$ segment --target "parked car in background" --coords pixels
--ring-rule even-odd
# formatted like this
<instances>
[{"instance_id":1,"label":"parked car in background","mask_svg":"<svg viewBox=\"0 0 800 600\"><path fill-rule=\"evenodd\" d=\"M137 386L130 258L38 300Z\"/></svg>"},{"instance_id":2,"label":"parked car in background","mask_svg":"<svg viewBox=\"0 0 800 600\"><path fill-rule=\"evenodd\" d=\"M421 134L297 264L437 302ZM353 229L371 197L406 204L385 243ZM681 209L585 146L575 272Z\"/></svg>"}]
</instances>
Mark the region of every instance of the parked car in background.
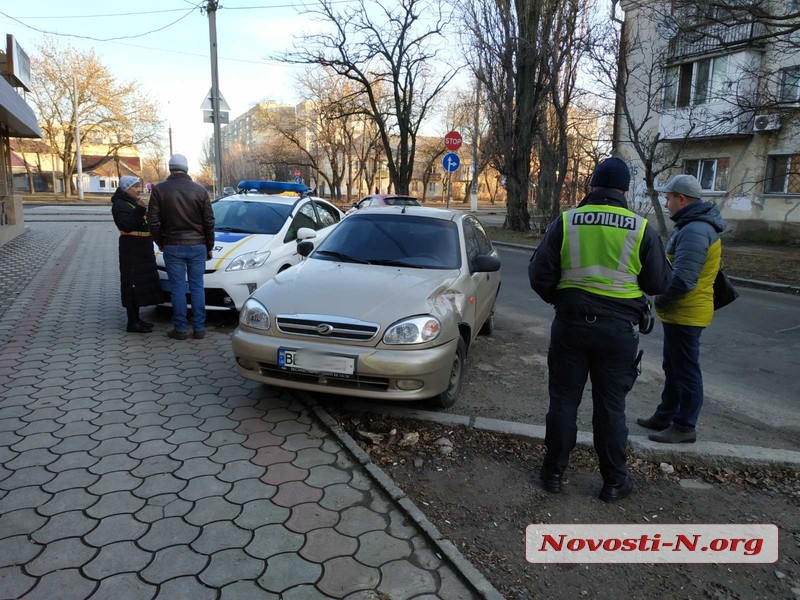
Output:
<instances>
[{"instance_id":1,"label":"parked car in background","mask_svg":"<svg viewBox=\"0 0 800 600\"><path fill-rule=\"evenodd\" d=\"M494 309L501 282L500 259L477 218L462 212L411 206L388 206L361 211L343 220L326 239L301 241L299 252L310 256L298 266L281 273L260 287L244 304L232 342L238 372L246 378L276 386L359 397L401 400L428 400L437 407L452 406L460 392L467 364L467 354L479 332L491 333L494 325Z\"/></svg>"},{"instance_id":2,"label":"parked car in background","mask_svg":"<svg viewBox=\"0 0 800 600\"><path fill-rule=\"evenodd\" d=\"M353 204L351 208L346 212L346 216L352 214L363 208L369 207L386 206L421 206L420 200L412 196L389 194L373 194L365 197L359 201Z\"/></svg>"},{"instance_id":3,"label":"parked car in background","mask_svg":"<svg viewBox=\"0 0 800 600\"><path fill-rule=\"evenodd\" d=\"M238 187L242 192L220 198L212 203L215 220L215 242L212 259L207 261L204 280L207 309L239 309L250 294L274 275L300 262L302 257L298 253L296 244L304 239L323 239L345 215L338 208L325 200L308 195L308 188L301 184L265 181L241 181ZM162 286L168 297L170 289L162 253L156 249L156 259Z\"/></svg>"},{"instance_id":4,"label":"parked car in background","mask_svg":"<svg viewBox=\"0 0 800 600\"><path fill-rule=\"evenodd\" d=\"M224 196L228 196L232 195L236 193L236 191L233 187L227 186L223 188L223 194Z\"/></svg>"}]
</instances>

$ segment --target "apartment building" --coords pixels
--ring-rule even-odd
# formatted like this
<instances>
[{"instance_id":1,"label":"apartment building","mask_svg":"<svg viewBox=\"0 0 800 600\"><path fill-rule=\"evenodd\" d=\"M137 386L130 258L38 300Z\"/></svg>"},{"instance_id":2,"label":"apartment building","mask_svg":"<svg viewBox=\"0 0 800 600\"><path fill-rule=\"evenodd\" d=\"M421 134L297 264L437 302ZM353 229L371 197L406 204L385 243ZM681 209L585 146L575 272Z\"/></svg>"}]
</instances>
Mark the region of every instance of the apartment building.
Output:
<instances>
[{"instance_id":1,"label":"apartment building","mask_svg":"<svg viewBox=\"0 0 800 600\"><path fill-rule=\"evenodd\" d=\"M674 1L621 0L625 15L623 64L627 70L625 94L631 122L643 129L638 133L663 145L655 154L657 160L667 161L668 170L658 177L660 184L676 173L689 173L697 177L705 191L704 198L717 202L736 237L787 242L800 241L800 38L788 30L800 21L800 3L796 0L771 1L755 0L697 3ZM620 150L631 165L634 178L633 195L639 199L647 195L641 175L645 167L631 142L632 132L623 118L616 134Z\"/></svg>"}]
</instances>

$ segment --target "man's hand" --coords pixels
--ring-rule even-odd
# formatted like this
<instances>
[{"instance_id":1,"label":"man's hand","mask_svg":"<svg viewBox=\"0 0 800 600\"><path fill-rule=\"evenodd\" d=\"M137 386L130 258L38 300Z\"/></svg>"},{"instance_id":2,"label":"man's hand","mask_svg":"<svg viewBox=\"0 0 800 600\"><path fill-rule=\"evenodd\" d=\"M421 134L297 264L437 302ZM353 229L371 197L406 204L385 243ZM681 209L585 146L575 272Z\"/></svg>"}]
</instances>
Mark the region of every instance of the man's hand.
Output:
<instances>
[{"instance_id":1,"label":"man's hand","mask_svg":"<svg viewBox=\"0 0 800 600\"><path fill-rule=\"evenodd\" d=\"M213 258L213 254L212 250L208 250L207 253L207 260L211 260Z\"/></svg>"}]
</instances>

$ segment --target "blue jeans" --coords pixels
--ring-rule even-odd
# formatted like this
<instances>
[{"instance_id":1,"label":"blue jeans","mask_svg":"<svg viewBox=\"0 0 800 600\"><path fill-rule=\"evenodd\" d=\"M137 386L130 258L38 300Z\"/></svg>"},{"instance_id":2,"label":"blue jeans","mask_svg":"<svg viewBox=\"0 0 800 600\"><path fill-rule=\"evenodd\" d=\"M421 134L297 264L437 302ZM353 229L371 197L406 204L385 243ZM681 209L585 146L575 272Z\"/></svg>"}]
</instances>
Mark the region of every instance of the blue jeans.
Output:
<instances>
[{"instance_id":1,"label":"blue jeans","mask_svg":"<svg viewBox=\"0 0 800 600\"><path fill-rule=\"evenodd\" d=\"M171 301L173 309L172 323L176 331L187 331L187 305L186 301L187 279L188 272L188 287L191 299L193 330L200 331L205 329L206 314L204 284L204 276L207 254L207 249L205 245L182 246L178 245L167 245L162 249L171 290Z\"/></svg>"},{"instance_id":2,"label":"blue jeans","mask_svg":"<svg viewBox=\"0 0 800 600\"><path fill-rule=\"evenodd\" d=\"M664 323L663 369L665 376L665 383L660 404L656 410L655 416L660 419L671 420L674 428L683 431L694 431L703 402L703 380L699 362L700 340L703 327L670 324Z\"/></svg>"}]
</instances>

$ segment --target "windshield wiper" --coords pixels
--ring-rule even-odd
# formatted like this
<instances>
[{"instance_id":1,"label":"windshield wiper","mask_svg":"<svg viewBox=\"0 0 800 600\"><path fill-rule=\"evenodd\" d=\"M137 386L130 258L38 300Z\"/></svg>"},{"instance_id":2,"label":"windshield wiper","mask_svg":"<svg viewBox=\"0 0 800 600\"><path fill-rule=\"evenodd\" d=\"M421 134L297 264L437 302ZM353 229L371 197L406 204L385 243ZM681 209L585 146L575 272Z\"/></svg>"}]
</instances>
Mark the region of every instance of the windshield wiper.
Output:
<instances>
[{"instance_id":1,"label":"windshield wiper","mask_svg":"<svg viewBox=\"0 0 800 600\"><path fill-rule=\"evenodd\" d=\"M407 262L397 260L387 259L374 259L367 262L372 265L393 266L413 268L424 268L419 265L411 264Z\"/></svg>"},{"instance_id":2,"label":"windshield wiper","mask_svg":"<svg viewBox=\"0 0 800 600\"><path fill-rule=\"evenodd\" d=\"M334 257L344 262L349 262L361 264L370 264L370 263L342 253L334 251L324 250L318 250L314 253L317 254Z\"/></svg>"},{"instance_id":3,"label":"windshield wiper","mask_svg":"<svg viewBox=\"0 0 800 600\"><path fill-rule=\"evenodd\" d=\"M244 229L232 227L215 227L215 231L225 232L238 233L254 233L254 232Z\"/></svg>"}]
</instances>

